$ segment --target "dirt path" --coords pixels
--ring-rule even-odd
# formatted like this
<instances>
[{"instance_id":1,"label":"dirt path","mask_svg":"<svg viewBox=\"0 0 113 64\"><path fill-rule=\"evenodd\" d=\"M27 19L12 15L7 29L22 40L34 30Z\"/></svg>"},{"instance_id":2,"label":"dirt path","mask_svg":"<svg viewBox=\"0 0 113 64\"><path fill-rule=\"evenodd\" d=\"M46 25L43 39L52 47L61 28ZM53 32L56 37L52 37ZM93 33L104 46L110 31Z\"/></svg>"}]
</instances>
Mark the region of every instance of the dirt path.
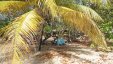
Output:
<instances>
[{"instance_id":1,"label":"dirt path","mask_svg":"<svg viewBox=\"0 0 113 64\"><path fill-rule=\"evenodd\" d=\"M98 52L93 49L90 48L84 45L79 44L75 43L71 43L63 46L43 45L42 47L42 51L36 53L30 56L29 59L27 59L23 60L24 64L32 64L30 63L35 64L113 64L113 52L107 52L109 53L102 52ZM1 62L1 60L4 61L3 58L4 58L3 55L2 56L0 51L0 61ZM9 64L11 63L7 63L5 62L0 64ZM9 45L8 43L7 45ZM9 60L5 60L7 61Z\"/></svg>"},{"instance_id":2,"label":"dirt path","mask_svg":"<svg viewBox=\"0 0 113 64\"><path fill-rule=\"evenodd\" d=\"M84 45L72 43L70 44L68 44L64 46L42 46L43 49L42 49L41 53L38 53L34 55L34 56L37 61L33 64L113 64L113 52L106 53L104 52L98 52L93 49L90 48Z\"/></svg>"}]
</instances>

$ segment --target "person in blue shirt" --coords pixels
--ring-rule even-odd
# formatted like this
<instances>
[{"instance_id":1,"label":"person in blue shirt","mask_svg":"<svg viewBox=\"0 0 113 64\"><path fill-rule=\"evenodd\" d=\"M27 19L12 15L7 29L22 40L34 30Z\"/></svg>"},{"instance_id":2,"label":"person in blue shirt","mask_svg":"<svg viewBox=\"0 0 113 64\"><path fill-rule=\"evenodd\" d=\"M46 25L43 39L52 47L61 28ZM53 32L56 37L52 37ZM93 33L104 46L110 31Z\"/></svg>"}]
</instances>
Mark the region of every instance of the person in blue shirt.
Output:
<instances>
[{"instance_id":1,"label":"person in blue shirt","mask_svg":"<svg viewBox=\"0 0 113 64\"><path fill-rule=\"evenodd\" d=\"M56 45L65 45L65 41L62 37L58 37L55 41Z\"/></svg>"}]
</instances>

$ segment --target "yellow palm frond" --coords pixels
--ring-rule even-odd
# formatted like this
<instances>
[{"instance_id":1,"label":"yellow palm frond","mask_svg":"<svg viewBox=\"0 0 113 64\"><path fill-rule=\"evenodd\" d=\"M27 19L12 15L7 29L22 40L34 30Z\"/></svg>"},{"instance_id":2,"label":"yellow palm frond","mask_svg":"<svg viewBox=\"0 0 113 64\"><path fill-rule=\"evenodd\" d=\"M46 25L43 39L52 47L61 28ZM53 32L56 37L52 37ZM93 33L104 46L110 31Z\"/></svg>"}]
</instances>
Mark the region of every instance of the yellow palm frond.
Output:
<instances>
[{"instance_id":1,"label":"yellow palm frond","mask_svg":"<svg viewBox=\"0 0 113 64\"><path fill-rule=\"evenodd\" d=\"M83 13L90 17L93 21L94 20L98 22L99 21L103 21L103 20L97 12L96 12L92 9L88 7L81 5L71 4L65 7L68 7L72 9Z\"/></svg>"},{"instance_id":2,"label":"yellow palm frond","mask_svg":"<svg viewBox=\"0 0 113 64\"><path fill-rule=\"evenodd\" d=\"M45 6L46 4L47 8L50 8L51 13L53 17L56 17L57 15L57 5L56 5L54 0L46 0L45 2Z\"/></svg>"},{"instance_id":3,"label":"yellow palm frond","mask_svg":"<svg viewBox=\"0 0 113 64\"><path fill-rule=\"evenodd\" d=\"M94 43L98 46L103 48L106 49L107 47L105 39L103 35L97 26L94 22L94 21L91 20L88 16L83 14L83 13L76 11L73 10L68 8L62 7L59 8L59 13L63 19L65 24L68 26L70 26L74 28L79 28L77 29L83 32L91 38L93 42Z\"/></svg>"},{"instance_id":4,"label":"yellow palm frond","mask_svg":"<svg viewBox=\"0 0 113 64\"><path fill-rule=\"evenodd\" d=\"M42 25L44 21L37 13L36 9L34 10L29 12L15 19L17 20L14 21L4 28L2 29L4 29L3 32L4 32L3 34L3 38L7 38L6 42L1 45L3 47L0 47L1 48L3 49L0 51L7 57L6 52L8 52L11 54L7 54L12 56L7 56L11 58L9 59L9 58L5 58L5 60L4 58L5 62L9 62L7 60L11 60L9 64L23 64L22 58L23 59L25 59L28 54L29 51L30 53L30 48L28 44L29 43L34 43L32 42L28 42L32 39L34 39L31 37L35 37L38 38L35 36L40 35L41 30L42 26ZM37 39L40 39L40 36L38 36L39 38ZM1 63L3 63L2 61Z\"/></svg>"},{"instance_id":5,"label":"yellow palm frond","mask_svg":"<svg viewBox=\"0 0 113 64\"><path fill-rule=\"evenodd\" d=\"M70 3L67 1L66 3L63 0L56 0L56 2L59 6L64 6L67 7L77 11L83 12L84 14L88 15L89 17L92 18L93 20L95 20L95 21L103 21L103 19L99 15L98 13L93 10L94 10L86 6L83 5L73 4L73 3ZM70 2L73 2L73 0L70 0ZM62 1L63 1L63 2ZM63 2L64 2L64 3Z\"/></svg>"},{"instance_id":6,"label":"yellow palm frond","mask_svg":"<svg viewBox=\"0 0 113 64\"><path fill-rule=\"evenodd\" d=\"M26 10L26 6L27 7L31 5L29 2L17 1L0 1L0 12L4 12L15 11L22 10Z\"/></svg>"},{"instance_id":7,"label":"yellow palm frond","mask_svg":"<svg viewBox=\"0 0 113 64\"><path fill-rule=\"evenodd\" d=\"M38 2L38 6L41 11L41 13L42 11L44 16L51 15L51 17L56 17L57 15L57 6L54 0L39 0Z\"/></svg>"},{"instance_id":8,"label":"yellow palm frond","mask_svg":"<svg viewBox=\"0 0 113 64\"><path fill-rule=\"evenodd\" d=\"M27 1L25 2L32 1L37 1L35 0L0 0L1 1Z\"/></svg>"}]
</instances>

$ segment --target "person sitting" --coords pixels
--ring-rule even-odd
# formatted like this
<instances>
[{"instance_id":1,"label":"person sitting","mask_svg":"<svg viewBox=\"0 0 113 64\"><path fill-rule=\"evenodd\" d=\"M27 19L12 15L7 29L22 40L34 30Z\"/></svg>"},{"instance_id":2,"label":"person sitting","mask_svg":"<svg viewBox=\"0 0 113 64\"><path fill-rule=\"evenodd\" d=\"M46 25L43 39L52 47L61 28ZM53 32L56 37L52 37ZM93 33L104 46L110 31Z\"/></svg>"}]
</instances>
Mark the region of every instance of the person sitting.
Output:
<instances>
[{"instance_id":1,"label":"person sitting","mask_svg":"<svg viewBox=\"0 0 113 64\"><path fill-rule=\"evenodd\" d=\"M58 37L55 41L56 45L65 45L65 41L62 37Z\"/></svg>"}]
</instances>

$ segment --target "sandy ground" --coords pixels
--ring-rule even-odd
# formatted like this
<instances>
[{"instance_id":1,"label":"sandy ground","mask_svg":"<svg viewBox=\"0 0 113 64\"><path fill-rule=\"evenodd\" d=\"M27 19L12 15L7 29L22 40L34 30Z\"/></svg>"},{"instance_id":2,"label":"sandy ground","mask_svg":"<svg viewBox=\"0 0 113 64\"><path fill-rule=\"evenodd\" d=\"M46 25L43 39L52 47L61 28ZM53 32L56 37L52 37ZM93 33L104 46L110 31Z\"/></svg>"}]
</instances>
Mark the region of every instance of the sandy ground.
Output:
<instances>
[{"instance_id":1,"label":"sandy ground","mask_svg":"<svg viewBox=\"0 0 113 64\"><path fill-rule=\"evenodd\" d=\"M95 51L95 50L90 48L87 46L75 43L71 43L63 46L57 46L53 45L55 46L49 44L47 45L43 45L42 47L42 51L36 53L30 56L29 59L25 59L23 62L25 63L23 64L113 64L113 52L103 52ZM2 54L1 56L1 51L0 54L0 64L11 64L6 62L5 63L5 59L3 63L1 63L3 60L3 58L5 58ZM7 59L6 61L8 61Z\"/></svg>"},{"instance_id":2,"label":"sandy ground","mask_svg":"<svg viewBox=\"0 0 113 64\"><path fill-rule=\"evenodd\" d=\"M35 62L32 64L113 64L113 52L103 52L95 51L95 50L88 47L84 45L72 43L70 44L68 44L64 46L56 46L44 45L42 46L42 50L41 52L37 52L33 57L34 60L35 58Z\"/></svg>"}]
</instances>

